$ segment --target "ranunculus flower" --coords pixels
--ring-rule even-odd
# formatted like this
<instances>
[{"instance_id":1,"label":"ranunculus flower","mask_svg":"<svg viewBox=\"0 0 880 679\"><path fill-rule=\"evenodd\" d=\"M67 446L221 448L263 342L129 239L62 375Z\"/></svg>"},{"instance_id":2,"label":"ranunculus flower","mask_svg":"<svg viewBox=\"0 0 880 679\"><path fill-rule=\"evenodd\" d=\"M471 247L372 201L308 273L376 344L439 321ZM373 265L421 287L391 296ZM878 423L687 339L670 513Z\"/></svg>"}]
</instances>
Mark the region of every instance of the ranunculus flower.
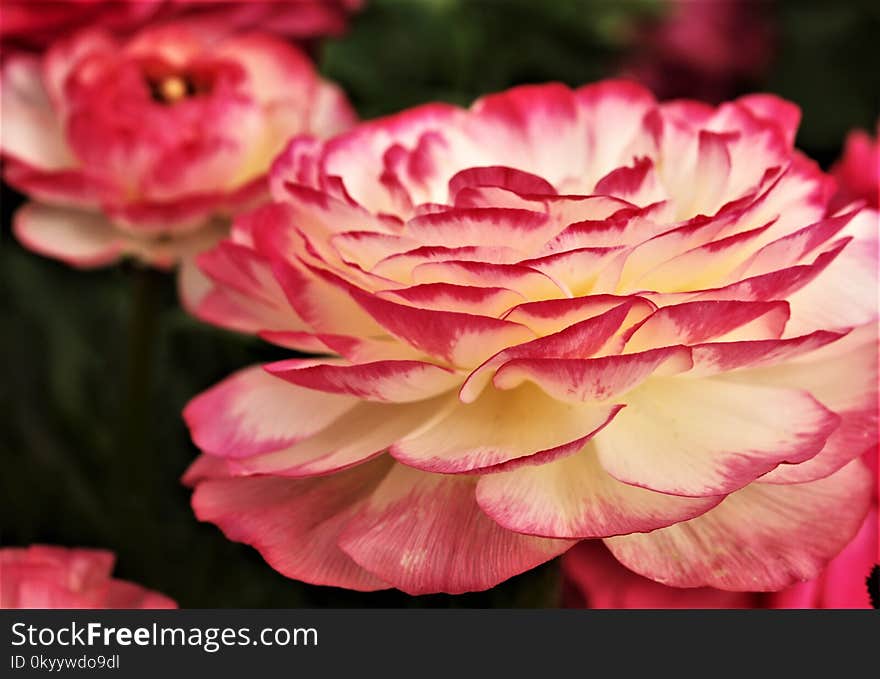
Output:
<instances>
[{"instance_id":1,"label":"ranunculus flower","mask_svg":"<svg viewBox=\"0 0 880 679\"><path fill-rule=\"evenodd\" d=\"M255 29L272 32L290 39L301 41L328 36L340 36L346 31L350 15L359 11L365 4L364 0L246 0L235 2L223 0L166 0L159 12L159 19L189 20L203 22L215 22L224 26L232 26L239 30L246 29Z\"/></svg>"},{"instance_id":2,"label":"ranunculus flower","mask_svg":"<svg viewBox=\"0 0 880 679\"><path fill-rule=\"evenodd\" d=\"M98 27L120 34L128 33L143 25L156 14L164 0L133 0L127 1L105 0L5 0L3 7L3 19L0 23L0 36L4 58L9 52L42 50L59 39L68 37L74 32L87 27Z\"/></svg>"},{"instance_id":3,"label":"ranunculus flower","mask_svg":"<svg viewBox=\"0 0 880 679\"><path fill-rule=\"evenodd\" d=\"M363 4L361 0L245 0L238 2L225 2L213 0L69 0L65 2L36 0L5 0L0 31L4 51L41 50L83 28L101 28L124 37L151 22L180 20L221 23L230 30L263 30L298 40L341 34L345 30L348 16Z\"/></svg>"},{"instance_id":4,"label":"ranunculus flower","mask_svg":"<svg viewBox=\"0 0 880 679\"><path fill-rule=\"evenodd\" d=\"M623 69L624 75L637 79L663 98L689 97L717 103L748 89L767 71L772 60L775 40L775 31L767 4L750 0L667 0L662 9L662 15L638 26L632 31L630 52L627 56Z\"/></svg>"},{"instance_id":5,"label":"ranunculus flower","mask_svg":"<svg viewBox=\"0 0 880 679\"><path fill-rule=\"evenodd\" d=\"M869 133L863 130L852 130L846 138L843 155L831 169L831 173L838 182L837 192L831 202L831 209L841 209L853 201L864 200L869 205L875 208L880 208L880 197L878 197L878 186L880 186L880 147L876 138L872 138ZM880 121L877 128L880 130Z\"/></svg>"},{"instance_id":6,"label":"ranunculus flower","mask_svg":"<svg viewBox=\"0 0 880 679\"><path fill-rule=\"evenodd\" d=\"M26 548L0 548L0 609L162 609L177 608L177 604L168 597L126 581L112 578L111 574L115 559L113 553L103 550L34 545Z\"/></svg>"},{"instance_id":7,"label":"ranunculus flower","mask_svg":"<svg viewBox=\"0 0 880 679\"><path fill-rule=\"evenodd\" d=\"M204 249L228 230L228 216L266 197L266 173L272 159L291 135L307 131L322 137L349 127L355 117L340 88L319 78L309 60L295 48L262 33L226 36L207 30L171 25L140 33L123 43L102 32L85 32L53 46L43 59L21 55L7 61L2 71L2 128L0 146L5 164L5 180L34 199L15 215L15 234L30 249L81 267L100 266L128 254L157 266L168 266L179 258Z\"/></svg>"},{"instance_id":8,"label":"ranunculus flower","mask_svg":"<svg viewBox=\"0 0 880 679\"><path fill-rule=\"evenodd\" d=\"M659 103L636 84L610 80L573 91L561 85L526 86L480 99L468 110L434 103L359 126L325 143L304 137L294 140L272 167L273 203L237 220L230 238L199 258L213 284L195 306L201 318L319 356L245 368L194 399L183 413L203 454L186 475L198 518L218 524L230 538L254 545L274 568L295 579L365 590L392 586L411 593L481 590L565 552L580 539L601 538L619 561L645 577L679 587L710 586L727 590L776 590L813 577L854 537L871 503L871 477L857 457L877 440L877 254L857 246L874 234L876 213L825 215L832 181L791 146L800 113L794 105L768 95L749 96L715 108L693 102Z\"/></svg>"}]
</instances>

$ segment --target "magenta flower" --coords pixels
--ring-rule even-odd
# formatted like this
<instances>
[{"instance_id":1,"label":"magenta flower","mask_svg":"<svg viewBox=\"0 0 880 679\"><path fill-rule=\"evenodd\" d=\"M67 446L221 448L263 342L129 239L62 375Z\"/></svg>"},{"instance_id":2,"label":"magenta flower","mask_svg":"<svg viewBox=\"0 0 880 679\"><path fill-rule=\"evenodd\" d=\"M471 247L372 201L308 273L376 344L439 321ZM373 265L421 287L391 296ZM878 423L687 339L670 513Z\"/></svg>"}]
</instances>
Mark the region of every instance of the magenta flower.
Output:
<instances>
[{"instance_id":1,"label":"magenta flower","mask_svg":"<svg viewBox=\"0 0 880 679\"><path fill-rule=\"evenodd\" d=\"M194 399L183 414L203 455L188 472L196 515L260 550L271 566L293 579L364 590L394 587L412 593L480 591L562 553L581 539L602 538L619 562L654 581L682 587L709 586L731 591L774 590L813 577L856 535L871 502L871 477L857 457L877 440L877 255L860 246L875 235L876 213L851 211L825 216L832 181L791 146L799 116L796 106L768 95L754 95L714 108L693 102L659 103L637 84L609 81L572 90L560 85L526 86L482 98L467 110L434 103L359 126L325 143L305 136L293 141L272 168L273 203L237 221L230 238L198 260L213 285L193 304L200 318L320 357L245 368Z\"/></svg>"},{"instance_id":2,"label":"magenta flower","mask_svg":"<svg viewBox=\"0 0 880 679\"><path fill-rule=\"evenodd\" d=\"M880 197L878 197L878 186L880 186L880 144L864 130L853 130L847 136L842 156L831 169L831 173L838 183L837 191L831 203L832 209L840 209L855 201L864 201L873 208L880 208Z\"/></svg>"},{"instance_id":3,"label":"magenta flower","mask_svg":"<svg viewBox=\"0 0 880 679\"><path fill-rule=\"evenodd\" d=\"M361 0L244 0L236 3L212 0L69 0L65 2L37 0L5 0L0 35L5 50L19 51L41 50L81 29L98 28L123 36L133 33L150 23L179 20L221 24L229 30L258 30L272 32L290 39L301 40L341 34L346 28L348 15L358 10L363 4Z\"/></svg>"},{"instance_id":4,"label":"magenta flower","mask_svg":"<svg viewBox=\"0 0 880 679\"><path fill-rule=\"evenodd\" d=\"M231 36L185 26L169 25L141 32L123 43L102 32L86 32L54 45L43 58L19 55L6 61L2 74L2 133L0 139L7 181L33 199L15 215L15 233L29 249L80 267L100 266L127 254L157 266L165 266L209 246L228 230L228 216L266 197L266 169L287 138L302 131L324 136L346 129L355 117L340 89L318 77L310 61L295 48L269 36L255 33Z\"/></svg>"},{"instance_id":5,"label":"magenta flower","mask_svg":"<svg viewBox=\"0 0 880 679\"><path fill-rule=\"evenodd\" d=\"M635 28L631 37L633 43L623 68L624 75L637 79L663 98L690 97L712 102L719 102L750 88L770 67L775 49L776 33L772 20L771 4L754 0L668 0L664 5L662 16Z\"/></svg>"},{"instance_id":6,"label":"magenta flower","mask_svg":"<svg viewBox=\"0 0 880 679\"><path fill-rule=\"evenodd\" d=\"M129 582L111 578L115 557L111 552L101 550L34 545L26 548L0 548L0 608L27 609L162 609L177 608L177 604L166 596Z\"/></svg>"},{"instance_id":7,"label":"magenta flower","mask_svg":"<svg viewBox=\"0 0 880 679\"><path fill-rule=\"evenodd\" d=\"M878 511L875 504L855 537L838 556L833 559L817 578L806 582L796 584L784 590L765 595L763 604L770 608L820 608L824 609L857 608L863 609L871 607L866 580L871 568L878 560Z\"/></svg>"},{"instance_id":8,"label":"magenta flower","mask_svg":"<svg viewBox=\"0 0 880 679\"><path fill-rule=\"evenodd\" d=\"M669 587L643 577L625 568L597 541L583 541L563 556L564 592L564 605L574 608L586 607L604 609L731 608L860 609L871 608L865 579L877 558L877 510L875 506L869 513L855 537L814 579L798 583L778 592L761 593L731 592L705 587L686 589Z\"/></svg>"},{"instance_id":9,"label":"magenta flower","mask_svg":"<svg viewBox=\"0 0 880 679\"><path fill-rule=\"evenodd\" d=\"M760 596L755 593L725 591L709 587L681 588L667 586L639 575L621 565L600 541L588 540L580 543L566 553L562 559L563 584L562 589L562 606L567 608L614 609L737 609L758 608Z\"/></svg>"}]
</instances>

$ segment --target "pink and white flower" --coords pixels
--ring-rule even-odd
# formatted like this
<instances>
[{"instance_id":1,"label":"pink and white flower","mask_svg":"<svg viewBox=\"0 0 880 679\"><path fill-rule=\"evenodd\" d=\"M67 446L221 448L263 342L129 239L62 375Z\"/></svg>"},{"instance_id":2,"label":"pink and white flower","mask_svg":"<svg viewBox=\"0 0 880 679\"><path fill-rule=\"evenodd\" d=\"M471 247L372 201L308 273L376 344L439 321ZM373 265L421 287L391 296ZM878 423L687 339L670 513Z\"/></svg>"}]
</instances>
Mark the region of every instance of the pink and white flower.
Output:
<instances>
[{"instance_id":1,"label":"pink and white flower","mask_svg":"<svg viewBox=\"0 0 880 679\"><path fill-rule=\"evenodd\" d=\"M607 81L573 90L560 85L526 86L480 99L468 110L434 103L361 125L331 140L296 138L276 161L270 179L275 202L237 220L230 237L198 260L212 284L193 304L202 319L317 356L245 368L195 398L183 413L202 455L186 474L198 518L218 524L229 538L255 546L275 569L295 579L362 590L395 587L413 594L481 590L561 554L581 539L601 538L619 562L650 579L679 587L709 586L730 591L775 590L815 577L858 531L871 501L871 477L857 457L877 440L877 257L861 244L874 235L876 212L825 213L833 181L791 146L800 113L794 105L768 95L754 95L714 108L694 102L659 102L631 82Z\"/></svg>"},{"instance_id":2,"label":"pink and white flower","mask_svg":"<svg viewBox=\"0 0 880 679\"><path fill-rule=\"evenodd\" d=\"M305 41L328 36L340 36L347 30L349 18L364 7L365 0L241 0L237 1L221 0L166 0L159 10L157 21L169 19L207 23L212 22L239 30L259 30L274 33L290 40Z\"/></svg>"},{"instance_id":3,"label":"pink and white flower","mask_svg":"<svg viewBox=\"0 0 880 679\"><path fill-rule=\"evenodd\" d=\"M79 267L101 266L128 254L161 268L207 247L228 231L228 216L267 197L267 168L286 140L303 131L323 137L350 127L355 117L339 87L320 79L310 61L298 50L268 35L251 33L228 36L207 29L170 25L142 32L122 43L104 32L88 31L53 46L44 57L15 56L4 63L0 91L3 100L0 145L5 167L4 179L33 199L15 215L14 232L29 249Z\"/></svg>"},{"instance_id":4,"label":"pink and white flower","mask_svg":"<svg viewBox=\"0 0 880 679\"><path fill-rule=\"evenodd\" d=\"M177 608L177 604L170 598L132 583L110 577L115 559L113 553L103 550L35 545L25 548L0 548L0 609L164 609Z\"/></svg>"}]
</instances>

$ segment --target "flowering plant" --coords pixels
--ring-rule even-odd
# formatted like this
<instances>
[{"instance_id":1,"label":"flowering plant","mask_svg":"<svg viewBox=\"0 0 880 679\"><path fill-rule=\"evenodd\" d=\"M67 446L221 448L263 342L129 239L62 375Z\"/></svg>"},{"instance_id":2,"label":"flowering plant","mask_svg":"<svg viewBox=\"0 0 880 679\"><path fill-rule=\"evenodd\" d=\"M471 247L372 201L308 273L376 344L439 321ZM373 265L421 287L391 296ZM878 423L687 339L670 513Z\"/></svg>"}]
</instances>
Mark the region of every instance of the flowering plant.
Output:
<instances>
[{"instance_id":1,"label":"flowering plant","mask_svg":"<svg viewBox=\"0 0 880 679\"><path fill-rule=\"evenodd\" d=\"M858 532L870 504L871 478L857 457L876 441L876 213L855 208L828 213L833 181L792 146L800 113L794 105L767 94L745 97L715 108L687 100L660 104L642 87L618 80L571 90L560 85L526 86L482 98L467 110L438 103L367 123L326 142L298 137L273 165L271 183L274 203L237 220L230 238L198 259L212 285L194 306L201 318L296 350L333 356L286 360L242 370L191 401L184 414L203 455L188 472L196 515L260 550L274 569L308 582L368 590L392 586L413 594L482 590L562 553L582 538L602 538L618 561L652 580L680 587L710 586L726 590L773 590L813 577Z\"/></svg>"},{"instance_id":2,"label":"flowering plant","mask_svg":"<svg viewBox=\"0 0 880 679\"><path fill-rule=\"evenodd\" d=\"M213 244L228 228L228 216L266 196L266 172L271 160L289 136L305 131L323 136L346 129L355 118L340 88L320 78L307 58L295 48L267 35L252 33L230 35L203 27L171 24L144 30L123 42L101 31L86 31L53 45L44 57L17 55L5 61L0 86L3 102L0 147L5 163L4 179L34 199L16 215L15 232L29 249L83 267L100 266L128 254L157 266L168 266Z\"/></svg>"},{"instance_id":3,"label":"flowering plant","mask_svg":"<svg viewBox=\"0 0 880 679\"><path fill-rule=\"evenodd\" d=\"M41 50L83 28L100 28L122 36L128 35L145 26L172 21L183 21L209 24L235 30L258 30L269 31L294 39L301 40L330 35L338 35L344 32L349 14L361 8L361 0L248 0L244 2L228 2L208 0L5 0L0 31L4 52Z\"/></svg>"},{"instance_id":4,"label":"flowering plant","mask_svg":"<svg viewBox=\"0 0 880 679\"><path fill-rule=\"evenodd\" d=\"M111 574L115 558L111 552L101 550L34 545L26 548L5 548L0 551L0 608L61 608L70 609L93 608L158 609L177 608L176 603L167 597L129 582L112 578Z\"/></svg>"}]
</instances>

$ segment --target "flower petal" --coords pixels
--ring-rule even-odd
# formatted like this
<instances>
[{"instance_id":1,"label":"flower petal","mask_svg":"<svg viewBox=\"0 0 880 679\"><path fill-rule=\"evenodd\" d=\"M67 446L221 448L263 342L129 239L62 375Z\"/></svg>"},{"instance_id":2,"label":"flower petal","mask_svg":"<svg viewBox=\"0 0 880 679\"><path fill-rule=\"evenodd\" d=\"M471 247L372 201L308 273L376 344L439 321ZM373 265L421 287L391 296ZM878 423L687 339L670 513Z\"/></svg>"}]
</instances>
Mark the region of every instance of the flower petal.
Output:
<instances>
[{"instance_id":1,"label":"flower petal","mask_svg":"<svg viewBox=\"0 0 880 679\"><path fill-rule=\"evenodd\" d=\"M789 298L793 317L787 328L788 334L798 334L820 328L832 328L851 327L876 321L880 312L880 301L876 292L880 283L879 233L880 215L876 210L864 210L849 222L839 235L853 239L843 243L838 257L829 257L831 261L820 275L807 282ZM865 294L871 290L875 294Z\"/></svg>"},{"instance_id":2,"label":"flower petal","mask_svg":"<svg viewBox=\"0 0 880 679\"><path fill-rule=\"evenodd\" d=\"M801 116L800 108L796 105L774 95L761 93L748 95L737 99L737 103L743 105L754 115L764 121L774 124L782 133L784 139L789 146L793 144Z\"/></svg>"},{"instance_id":3,"label":"flower petal","mask_svg":"<svg viewBox=\"0 0 880 679\"><path fill-rule=\"evenodd\" d=\"M449 196L454 199L462 189L477 187L495 187L504 189L511 192L523 195L556 195L556 189L542 177L524 171L502 166L489 166L467 168L456 173L449 181Z\"/></svg>"},{"instance_id":4,"label":"flower petal","mask_svg":"<svg viewBox=\"0 0 880 679\"><path fill-rule=\"evenodd\" d=\"M456 247L469 246L493 247L501 243L510 243L527 252L534 250L549 237L548 230L553 228L546 214L527 210L503 208L472 208L468 209L453 209L443 212L421 215L406 222L405 234L428 246Z\"/></svg>"},{"instance_id":5,"label":"flower petal","mask_svg":"<svg viewBox=\"0 0 880 679\"><path fill-rule=\"evenodd\" d=\"M581 248L559 252L537 258L521 261L520 265L542 272L556 283L567 295L576 296L584 295L592 291L600 274L621 253L622 247L609 247L607 248ZM540 300L539 296L531 296L532 301Z\"/></svg>"},{"instance_id":6,"label":"flower petal","mask_svg":"<svg viewBox=\"0 0 880 679\"><path fill-rule=\"evenodd\" d=\"M587 405L563 403L548 397L530 384L515 390L504 392L487 388L475 402L465 405L456 399L423 427L393 445L389 451L395 458L408 465L431 472L448 473L461 473L494 466L538 454L545 456L558 452L562 455L606 425L620 408L614 405Z\"/></svg>"},{"instance_id":7,"label":"flower petal","mask_svg":"<svg viewBox=\"0 0 880 679\"><path fill-rule=\"evenodd\" d=\"M741 339L777 339L781 336L789 315L788 304L783 302L695 301L660 308L637 327L627 339L625 350L629 353L662 346L700 343L717 338L731 341Z\"/></svg>"},{"instance_id":8,"label":"flower petal","mask_svg":"<svg viewBox=\"0 0 880 679\"><path fill-rule=\"evenodd\" d=\"M840 551L858 531L871 500L871 478L861 462L855 461L830 477L804 484L774 485L755 483L729 496L716 508L697 518L645 534L634 534L609 538L604 541L614 555L627 567L660 583L680 587L710 586L729 591L770 591L816 577L828 561Z\"/></svg>"},{"instance_id":9,"label":"flower petal","mask_svg":"<svg viewBox=\"0 0 880 679\"><path fill-rule=\"evenodd\" d=\"M840 416L841 424L829 437L821 451L815 456L799 464L783 464L762 477L762 481L777 483L799 483L814 480L828 475L878 444L878 383L877 328L873 323L853 331L845 337L827 345L816 351L778 365L769 365L728 375L727 379L743 380L749 383L806 390L822 403Z\"/></svg>"},{"instance_id":10,"label":"flower petal","mask_svg":"<svg viewBox=\"0 0 880 679\"><path fill-rule=\"evenodd\" d=\"M325 393L299 387L267 373L258 365L239 371L197 396L187 404L183 414L195 443L202 450L214 455L235 458L245 457L285 447L317 432L355 405L358 401L351 397Z\"/></svg>"},{"instance_id":11,"label":"flower petal","mask_svg":"<svg viewBox=\"0 0 880 679\"><path fill-rule=\"evenodd\" d=\"M58 259L76 267L87 268L104 266L117 260L125 251L125 242L119 233L101 214L51 206L35 203L30 203L19 209L15 216L13 226L16 237L28 248L40 254Z\"/></svg>"},{"instance_id":12,"label":"flower petal","mask_svg":"<svg viewBox=\"0 0 880 679\"><path fill-rule=\"evenodd\" d=\"M563 401L605 401L620 397L653 375L668 375L688 370L693 366L690 348L681 346L656 349L632 354L606 356L587 359L515 358L500 366L492 380L497 389L515 389L527 380L534 383L550 396Z\"/></svg>"},{"instance_id":13,"label":"flower petal","mask_svg":"<svg viewBox=\"0 0 880 679\"><path fill-rule=\"evenodd\" d=\"M602 466L618 480L661 492L691 496L705 496L731 492L753 481L782 462L802 462L818 453L839 423L839 417L824 407L805 391L767 387L707 378L684 377L652 378L626 397L627 405L612 424L594 439Z\"/></svg>"},{"instance_id":14,"label":"flower petal","mask_svg":"<svg viewBox=\"0 0 880 679\"><path fill-rule=\"evenodd\" d=\"M383 291L377 294L380 298L403 302L418 308L458 312L498 317L525 300L521 294L502 287L480 287L460 284L442 283L428 283L390 291Z\"/></svg>"},{"instance_id":15,"label":"flower petal","mask_svg":"<svg viewBox=\"0 0 880 679\"><path fill-rule=\"evenodd\" d=\"M488 356L506 347L532 339L535 335L527 328L519 324L486 316L418 308L392 302L358 290L352 290L352 295L357 303L391 334L429 355L446 360L455 366L470 367L478 365Z\"/></svg>"},{"instance_id":16,"label":"flower petal","mask_svg":"<svg viewBox=\"0 0 880 679\"><path fill-rule=\"evenodd\" d=\"M334 475L304 480L266 477L217 479L200 482L191 500L197 519L217 524L228 538L254 546L272 567L286 576L314 584L329 585L364 591L372 591L387 588L388 584L361 568L336 546L337 537L362 500L370 494L387 472L388 459L380 459Z\"/></svg>"},{"instance_id":17,"label":"flower petal","mask_svg":"<svg viewBox=\"0 0 880 679\"><path fill-rule=\"evenodd\" d=\"M296 478L321 475L346 469L382 454L393 444L428 422L444 404L443 399L431 399L405 404L385 404L370 402L360 402L321 430L305 439L286 448L247 458L239 458L227 461L229 472L238 475L269 474Z\"/></svg>"},{"instance_id":18,"label":"flower petal","mask_svg":"<svg viewBox=\"0 0 880 679\"><path fill-rule=\"evenodd\" d=\"M717 505L725 496L689 498L663 494L619 482L602 470L591 443L581 451L543 464L523 466L510 471L482 476L477 486L477 501L483 511L505 528L522 533L558 538L590 538L649 531L695 517Z\"/></svg>"},{"instance_id":19,"label":"flower petal","mask_svg":"<svg viewBox=\"0 0 880 679\"><path fill-rule=\"evenodd\" d=\"M488 263L513 263L521 259L523 254L514 248L505 246L484 247L476 246L453 247L433 246L423 246L396 255L392 255L376 263L372 270L372 274L393 280L412 282L412 271L419 265L432 262L455 261L470 261Z\"/></svg>"},{"instance_id":20,"label":"flower petal","mask_svg":"<svg viewBox=\"0 0 880 679\"><path fill-rule=\"evenodd\" d=\"M348 291L352 287L334 275L316 268L288 262L276 255L272 262L272 270L290 305L303 320L312 328L322 334L334 334L364 337L375 337L384 335L382 327L352 299Z\"/></svg>"},{"instance_id":21,"label":"flower petal","mask_svg":"<svg viewBox=\"0 0 880 679\"><path fill-rule=\"evenodd\" d=\"M605 194L626 200L637 205L645 206L665 199L667 196L655 171L653 161L647 157L635 158L632 166L622 166L615 169L610 172L598 182L594 190L598 194Z\"/></svg>"},{"instance_id":22,"label":"flower petal","mask_svg":"<svg viewBox=\"0 0 880 679\"><path fill-rule=\"evenodd\" d=\"M198 255L196 259L199 269L214 283L210 290L205 292L193 309L197 317L236 330L254 333L264 330L287 331L302 331L309 328L291 307L282 288L274 276L270 263L248 247L226 239L212 249Z\"/></svg>"},{"instance_id":23,"label":"flower petal","mask_svg":"<svg viewBox=\"0 0 880 679\"><path fill-rule=\"evenodd\" d=\"M694 367L691 375L708 375L781 363L798 356L812 351L842 338L845 334L820 330L805 336L780 340L766 340L704 343L691 347Z\"/></svg>"},{"instance_id":24,"label":"flower petal","mask_svg":"<svg viewBox=\"0 0 880 679\"><path fill-rule=\"evenodd\" d=\"M558 298L563 292L559 285L548 275L528 266L509 264L497 264L463 261L446 261L421 264L412 270L413 282L421 284L438 283L453 281L459 284L483 287L499 287L509 289L530 300L541 300Z\"/></svg>"},{"instance_id":25,"label":"flower petal","mask_svg":"<svg viewBox=\"0 0 880 679\"><path fill-rule=\"evenodd\" d=\"M599 294L580 297L522 303L515 307L505 316L506 320L523 324L542 336L548 336L587 319L597 317L621 305L627 304L628 310L620 324L621 328L630 328L650 315L657 307L646 299L635 296L620 296Z\"/></svg>"},{"instance_id":26,"label":"flower petal","mask_svg":"<svg viewBox=\"0 0 880 679\"><path fill-rule=\"evenodd\" d=\"M422 400L450 390L461 383L461 376L447 368L419 361L381 361L352 365L326 364L313 365L314 361L303 361L295 359L268 364L265 369L271 374L297 385L322 392L348 395L365 400L401 403Z\"/></svg>"},{"instance_id":27,"label":"flower petal","mask_svg":"<svg viewBox=\"0 0 880 679\"><path fill-rule=\"evenodd\" d=\"M573 542L525 536L505 530L480 511L474 498L474 481L470 478L428 474L397 464L362 508L348 523L339 540L340 547L359 564L385 581L411 595L441 592L455 594L486 589L552 558L567 550Z\"/></svg>"},{"instance_id":28,"label":"flower petal","mask_svg":"<svg viewBox=\"0 0 880 679\"><path fill-rule=\"evenodd\" d=\"M0 81L3 102L0 129L0 152L34 167L49 170L68 169L75 164L64 138L60 123L51 103L43 83L40 60L36 57L16 55L7 60L3 66Z\"/></svg>"},{"instance_id":29,"label":"flower petal","mask_svg":"<svg viewBox=\"0 0 880 679\"><path fill-rule=\"evenodd\" d=\"M558 314L554 320L575 318L579 315L588 315L585 319L575 322L561 330L534 340L511 346L490 357L468 376L460 391L460 399L466 403L474 402L493 377L495 370L506 362L518 358L586 358L609 346L612 354L618 351L623 341L615 336L624 322L631 318L634 308L648 306L640 304L638 298L625 299L602 313L593 313L604 308L604 300L595 305L589 298L583 298L576 304L555 304L556 300L548 302L550 308L529 307L532 312Z\"/></svg>"}]
</instances>

